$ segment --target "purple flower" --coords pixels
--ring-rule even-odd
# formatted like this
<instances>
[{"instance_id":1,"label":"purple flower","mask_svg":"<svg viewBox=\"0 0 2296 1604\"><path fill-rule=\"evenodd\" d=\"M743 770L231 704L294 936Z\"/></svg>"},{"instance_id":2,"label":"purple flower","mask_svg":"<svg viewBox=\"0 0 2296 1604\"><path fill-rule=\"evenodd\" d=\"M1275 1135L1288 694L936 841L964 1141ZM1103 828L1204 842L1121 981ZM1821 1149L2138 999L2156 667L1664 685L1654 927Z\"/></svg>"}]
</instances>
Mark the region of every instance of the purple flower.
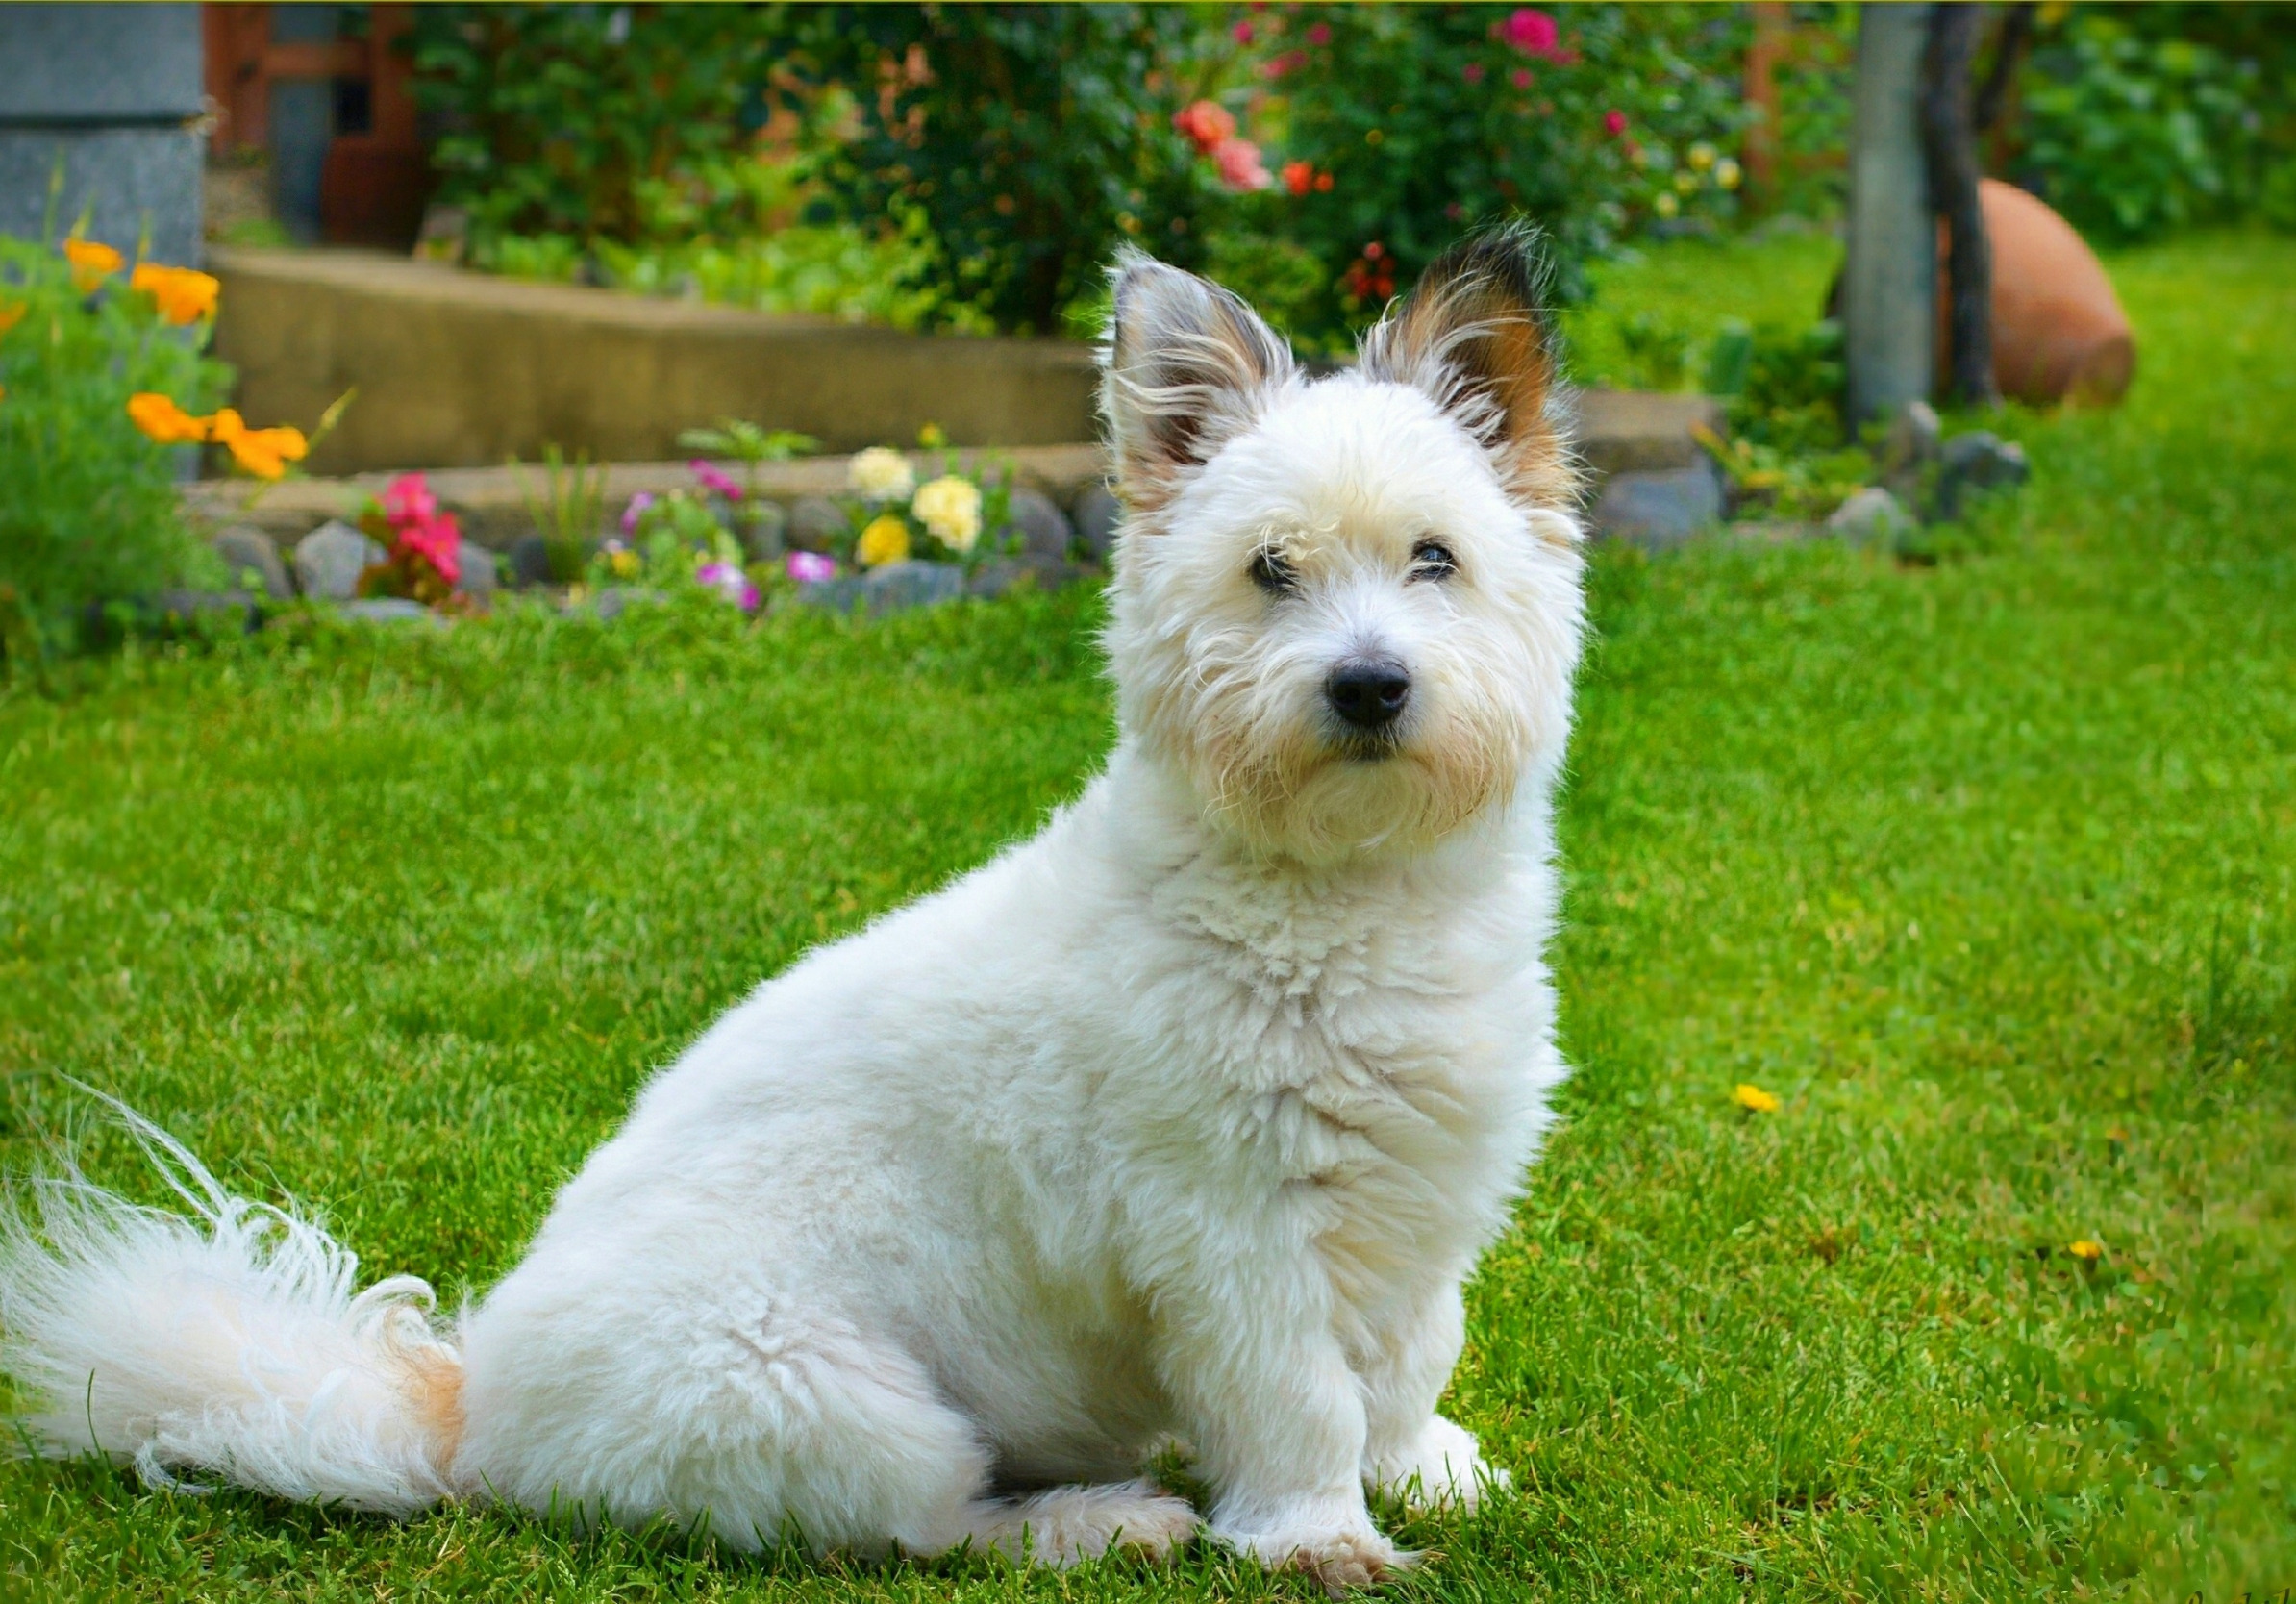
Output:
<instances>
[{"instance_id":1,"label":"purple flower","mask_svg":"<svg viewBox=\"0 0 2296 1604\"><path fill-rule=\"evenodd\" d=\"M742 489L736 482L705 460L695 459L688 463L689 469L702 487L731 501L738 501L742 495Z\"/></svg>"},{"instance_id":2,"label":"purple flower","mask_svg":"<svg viewBox=\"0 0 2296 1604\"><path fill-rule=\"evenodd\" d=\"M801 583L817 583L836 578L836 563L827 555L806 551L792 551L786 556L786 570L791 580Z\"/></svg>"},{"instance_id":3,"label":"purple flower","mask_svg":"<svg viewBox=\"0 0 2296 1604\"><path fill-rule=\"evenodd\" d=\"M620 520L620 527L625 534L635 534L641 517L657 499L653 492L639 491L633 495Z\"/></svg>"},{"instance_id":4,"label":"purple flower","mask_svg":"<svg viewBox=\"0 0 2296 1604\"><path fill-rule=\"evenodd\" d=\"M759 591L741 568L732 563L712 562L698 567L695 575L697 582L706 587L715 589L747 612L756 610L760 601Z\"/></svg>"}]
</instances>

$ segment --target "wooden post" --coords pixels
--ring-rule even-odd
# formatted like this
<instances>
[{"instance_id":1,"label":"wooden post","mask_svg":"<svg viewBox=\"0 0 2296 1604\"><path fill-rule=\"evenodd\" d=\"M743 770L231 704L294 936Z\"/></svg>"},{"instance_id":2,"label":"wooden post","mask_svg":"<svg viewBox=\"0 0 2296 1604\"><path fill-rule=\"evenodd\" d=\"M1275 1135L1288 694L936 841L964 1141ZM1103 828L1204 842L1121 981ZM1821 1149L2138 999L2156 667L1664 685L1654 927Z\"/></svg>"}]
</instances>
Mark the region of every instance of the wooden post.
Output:
<instances>
[{"instance_id":1,"label":"wooden post","mask_svg":"<svg viewBox=\"0 0 2296 1604\"><path fill-rule=\"evenodd\" d=\"M1989 243L1979 193L1980 167L1973 103L1975 57L1985 19L1984 7L1973 4L1939 5L1932 17L1925 62L1921 132L1932 208L1948 234L1948 358L1944 390L1950 400L1966 405L1992 405L2000 400L1993 374L1990 316L1992 273Z\"/></svg>"},{"instance_id":2,"label":"wooden post","mask_svg":"<svg viewBox=\"0 0 2296 1604\"><path fill-rule=\"evenodd\" d=\"M1887 415L1907 401L1927 398L1932 388L1935 320L1935 229L1929 205L1918 110L1931 4L1866 4L1860 14L1852 124L1847 258L1842 288L1848 414L1854 425Z\"/></svg>"},{"instance_id":3,"label":"wooden post","mask_svg":"<svg viewBox=\"0 0 2296 1604\"><path fill-rule=\"evenodd\" d=\"M1785 56L1791 27L1789 8L1783 0L1759 0L1752 6L1753 35L1745 63L1744 99L1759 113L1746 130L1742 149L1747 193L1755 209L1766 213L1777 206L1780 143L1780 106L1775 75Z\"/></svg>"}]
</instances>

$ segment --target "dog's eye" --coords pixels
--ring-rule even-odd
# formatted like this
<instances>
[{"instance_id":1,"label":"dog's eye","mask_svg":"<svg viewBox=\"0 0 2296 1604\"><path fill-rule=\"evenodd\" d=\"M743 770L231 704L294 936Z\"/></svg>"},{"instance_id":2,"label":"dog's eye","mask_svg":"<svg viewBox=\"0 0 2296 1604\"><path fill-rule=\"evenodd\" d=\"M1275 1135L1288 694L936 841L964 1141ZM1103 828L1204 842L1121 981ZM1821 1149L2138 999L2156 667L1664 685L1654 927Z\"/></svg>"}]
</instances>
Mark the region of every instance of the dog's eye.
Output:
<instances>
[{"instance_id":1,"label":"dog's eye","mask_svg":"<svg viewBox=\"0 0 2296 1604\"><path fill-rule=\"evenodd\" d=\"M1265 591L1280 592L1292 589L1296 581L1296 575L1289 562L1278 551L1264 547L1256 554L1249 571L1253 582Z\"/></svg>"},{"instance_id":2,"label":"dog's eye","mask_svg":"<svg viewBox=\"0 0 2296 1604\"><path fill-rule=\"evenodd\" d=\"M1422 540L1412 549L1410 576L1414 580L1440 580L1457 572L1456 560L1447 546L1434 540Z\"/></svg>"}]
</instances>

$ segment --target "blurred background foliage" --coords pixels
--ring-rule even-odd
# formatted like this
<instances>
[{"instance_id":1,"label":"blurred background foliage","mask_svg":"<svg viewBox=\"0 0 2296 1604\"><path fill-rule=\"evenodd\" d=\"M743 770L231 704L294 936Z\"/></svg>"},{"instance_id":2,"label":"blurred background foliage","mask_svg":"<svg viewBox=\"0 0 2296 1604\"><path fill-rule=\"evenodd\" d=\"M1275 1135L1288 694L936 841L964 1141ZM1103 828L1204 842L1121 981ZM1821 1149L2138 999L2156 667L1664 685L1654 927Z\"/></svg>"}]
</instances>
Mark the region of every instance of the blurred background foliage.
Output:
<instances>
[{"instance_id":1,"label":"blurred background foliage","mask_svg":"<svg viewBox=\"0 0 2296 1604\"><path fill-rule=\"evenodd\" d=\"M1266 308L1305 350L1336 351L1448 240L1483 219L1521 212L1546 228L1561 302L1589 293L1589 266L1647 238L1831 223L1841 204L1856 8L1827 3L1784 7L1793 45L1775 63L1768 110L1748 98L1754 8L1678 5L445 5L421 8L412 41L444 203L462 213L464 259L484 268L920 327L1046 334L1088 330L1102 293L1099 269L1121 240L1221 277ZM2108 243L2243 218L2296 228L2296 8L2167 3L2038 7L1988 141L1988 163Z\"/></svg>"}]
</instances>

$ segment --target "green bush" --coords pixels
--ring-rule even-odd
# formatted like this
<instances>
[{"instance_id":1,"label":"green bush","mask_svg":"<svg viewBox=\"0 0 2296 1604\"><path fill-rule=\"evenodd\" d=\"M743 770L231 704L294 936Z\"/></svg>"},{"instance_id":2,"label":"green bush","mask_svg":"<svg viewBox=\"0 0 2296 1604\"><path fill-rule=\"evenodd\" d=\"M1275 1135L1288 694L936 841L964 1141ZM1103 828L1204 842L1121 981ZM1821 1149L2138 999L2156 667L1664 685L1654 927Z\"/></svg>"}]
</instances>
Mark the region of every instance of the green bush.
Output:
<instances>
[{"instance_id":1,"label":"green bush","mask_svg":"<svg viewBox=\"0 0 2296 1604\"><path fill-rule=\"evenodd\" d=\"M125 272L76 271L51 245L0 236L0 620L11 658L73 645L91 604L137 596L210 573L211 556L181 516L173 486L180 450L153 443L130 419L127 401L137 392L162 392L193 413L219 404L229 386L229 369L200 354L201 328L169 326L149 296L129 291Z\"/></svg>"},{"instance_id":2,"label":"green bush","mask_svg":"<svg viewBox=\"0 0 2296 1604\"><path fill-rule=\"evenodd\" d=\"M1546 232L1560 299L1585 297L1584 264L1632 230L1709 226L1736 214L1737 163L1726 155L1744 120L1738 75L1746 24L1737 11L1684 6L1567 5L1551 7L1363 5L1241 13L1233 33L1250 42L1255 88L1227 96L1266 133L1277 185L1241 205L1243 227L1306 249L1324 269L1314 292L1283 309L1295 334L1331 346L1367 320L1463 230L1504 214L1527 214Z\"/></svg>"},{"instance_id":3,"label":"green bush","mask_svg":"<svg viewBox=\"0 0 2296 1604\"><path fill-rule=\"evenodd\" d=\"M1057 332L1064 307L1096 291L1098 275L1118 241L1134 238L1180 265L1203 265L1201 211L1217 188L1192 162L1189 144L1171 123L1201 63L1202 14L1192 8L1154 5L832 5L807 10L797 27L802 64L816 81L847 84L857 95L861 128L830 168L852 214L860 219L922 212L940 249L923 267L948 307L971 307L1000 329Z\"/></svg>"},{"instance_id":4,"label":"green bush","mask_svg":"<svg viewBox=\"0 0 2296 1604\"><path fill-rule=\"evenodd\" d=\"M2042 37L2025 78L2020 154L2011 168L2084 232L2111 242L2135 241L2174 230L2259 215L2283 227L2296 227L2296 102L2286 90L2296 72L2296 11L2280 7L2169 4L2142 7L2081 7Z\"/></svg>"}]
</instances>

